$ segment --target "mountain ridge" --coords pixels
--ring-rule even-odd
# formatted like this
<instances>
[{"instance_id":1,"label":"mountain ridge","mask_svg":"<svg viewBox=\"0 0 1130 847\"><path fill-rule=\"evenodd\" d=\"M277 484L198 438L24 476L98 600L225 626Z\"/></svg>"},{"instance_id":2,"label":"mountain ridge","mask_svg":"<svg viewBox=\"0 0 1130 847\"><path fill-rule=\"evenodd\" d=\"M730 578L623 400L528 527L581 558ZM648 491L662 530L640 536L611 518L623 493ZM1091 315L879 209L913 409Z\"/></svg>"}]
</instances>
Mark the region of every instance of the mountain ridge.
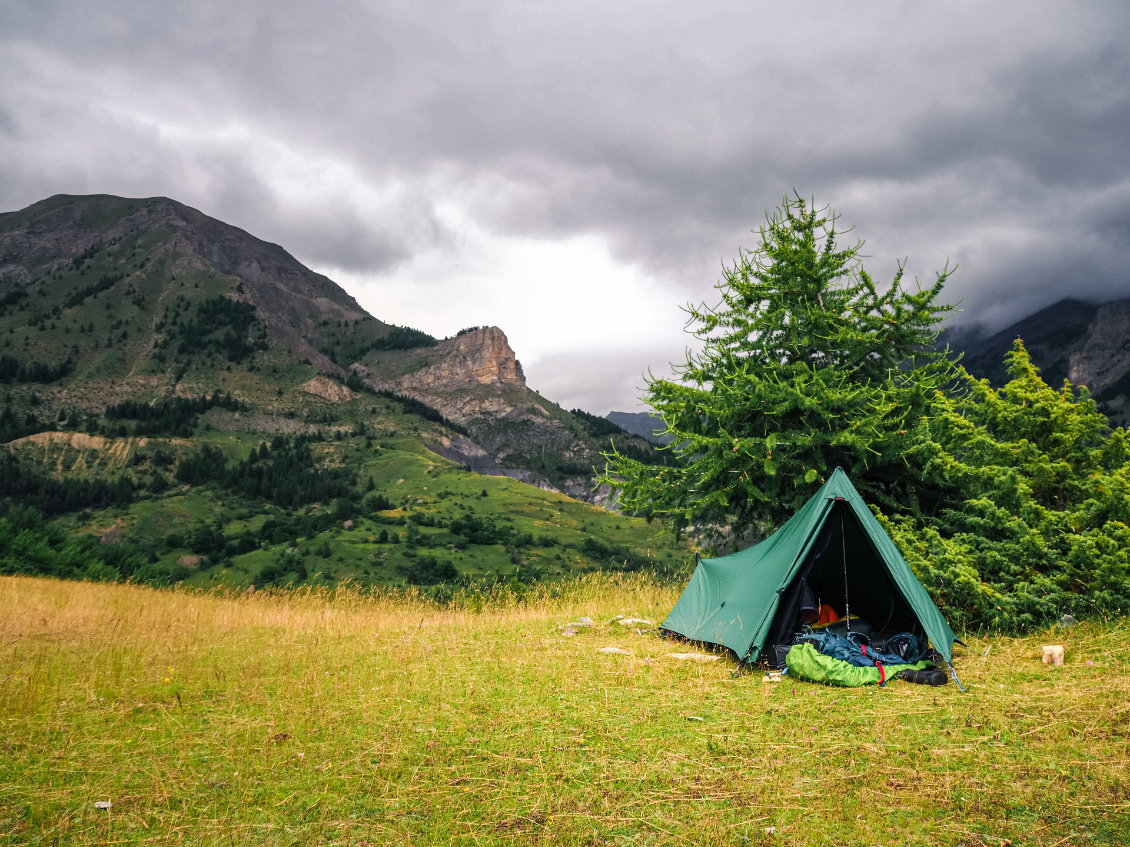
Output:
<instances>
[{"instance_id":1,"label":"mountain ridge","mask_svg":"<svg viewBox=\"0 0 1130 847\"><path fill-rule=\"evenodd\" d=\"M429 441L484 472L505 474L585 500L602 503L608 492L592 489L593 469L607 445L578 419L528 387L519 360L499 327L477 328L443 340L374 318L334 281L305 267L284 249L169 198L57 195L0 217L0 322L6 320L13 368L26 371L36 359L68 370L67 378L46 383L36 395L44 410L65 416L76 405L90 413L130 398L193 397L220 389L256 407L262 427L306 403L312 393L331 403L349 399L349 388L331 390L313 378L318 373L365 390L421 401L463 432L437 432ZM622 432L617 447L648 456L651 447L645 440ZM235 426L233 414L216 410L208 413L215 422Z\"/></svg>"},{"instance_id":2,"label":"mountain ridge","mask_svg":"<svg viewBox=\"0 0 1130 847\"><path fill-rule=\"evenodd\" d=\"M1117 299L1098 304L1067 298L1033 313L994 333L989 333L976 326L947 328L939 335L939 344L962 356L962 364L970 374L1000 388L1007 380L1006 356L1017 338L1021 339L1044 380L1057 389L1066 380L1075 386L1085 385L1115 426L1130 424L1130 299Z\"/></svg>"}]
</instances>

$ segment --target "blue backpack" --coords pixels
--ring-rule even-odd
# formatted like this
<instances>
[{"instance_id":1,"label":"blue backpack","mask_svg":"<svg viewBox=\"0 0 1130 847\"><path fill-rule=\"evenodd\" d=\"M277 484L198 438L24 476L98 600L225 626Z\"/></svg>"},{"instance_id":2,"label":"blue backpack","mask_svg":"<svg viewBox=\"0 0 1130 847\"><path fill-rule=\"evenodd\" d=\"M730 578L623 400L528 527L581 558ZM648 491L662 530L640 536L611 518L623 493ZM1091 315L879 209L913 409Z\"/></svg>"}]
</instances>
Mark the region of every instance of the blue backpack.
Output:
<instances>
[{"instance_id":1,"label":"blue backpack","mask_svg":"<svg viewBox=\"0 0 1130 847\"><path fill-rule=\"evenodd\" d=\"M808 632L798 635L794 640L794 644L809 643L821 654L843 661L858 667L872 667L876 665L900 665L914 663L915 659L908 659L896 653L873 651L865 645L858 645L847 638L831 632ZM912 638L917 649L917 642L912 635L908 638Z\"/></svg>"}]
</instances>

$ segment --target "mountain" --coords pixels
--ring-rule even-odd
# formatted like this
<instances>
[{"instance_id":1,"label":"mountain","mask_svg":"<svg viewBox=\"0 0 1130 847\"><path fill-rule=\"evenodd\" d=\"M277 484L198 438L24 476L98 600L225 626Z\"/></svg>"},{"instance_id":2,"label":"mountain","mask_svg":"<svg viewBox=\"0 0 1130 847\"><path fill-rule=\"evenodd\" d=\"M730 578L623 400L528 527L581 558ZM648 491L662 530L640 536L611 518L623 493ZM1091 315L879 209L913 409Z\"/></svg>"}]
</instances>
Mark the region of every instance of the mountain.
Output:
<instances>
[{"instance_id":1,"label":"mountain","mask_svg":"<svg viewBox=\"0 0 1130 847\"><path fill-rule=\"evenodd\" d=\"M607 415L607 419L628 432L638 435L658 445L667 445L673 440L671 436L663 434L665 427L661 417L652 413L640 412L633 413L612 411Z\"/></svg>"},{"instance_id":2,"label":"mountain","mask_svg":"<svg viewBox=\"0 0 1130 847\"><path fill-rule=\"evenodd\" d=\"M352 373L356 385L418 399L464 430L470 439L441 431L435 444L441 453L486 473L506 474L584 499L602 500L589 481L609 443L586 420L573 416L528 388L517 357L499 328L478 328L442 342L420 331L376 320L335 282L306 268L283 249L168 198L133 200L108 196L77 197L60 195L0 218L0 326L8 330L4 348L16 369L31 358L68 373L39 394L44 408L65 415L73 405L92 411L132 397L193 396L221 388L274 415L292 404L287 387L323 393L315 374L344 380ZM617 448L650 457L649 443L621 432Z\"/></svg>"},{"instance_id":3,"label":"mountain","mask_svg":"<svg viewBox=\"0 0 1130 847\"><path fill-rule=\"evenodd\" d=\"M122 303L128 314L114 315L124 326L152 313L155 303L171 304L220 293L253 305L273 338L300 360L307 360L320 370L340 376L345 372L323 352L341 341L343 324L368 340L387 336L392 328L366 314L354 299L331 280L304 267L278 245L270 244L166 197L134 201L105 195L82 197L58 195L19 211L0 215L0 295L8 305L33 292L45 299L26 303L32 314L42 316L47 307L57 319L65 308L71 316L91 298L106 293L99 303ZM148 355L145 344L129 343L124 360L131 374ZM66 293L62 303L50 295ZM94 357L82 356L84 365Z\"/></svg>"},{"instance_id":4,"label":"mountain","mask_svg":"<svg viewBox=\"0 0 1130 847\"><path fill-rule=\"evenodd\" d=\"M1085 343L1089 328L1098 310L1096 306L1068 299L1041 310L993 334L984 333L979 327L945 330L938 341L964 353L962 364L973 375L990 380L995 385L1002 385L1007 379L1005 355L1011 350L1016 337L1022 338L1033 360L1041 369L1043 377L1049 384L1058 385L1069 376L1070 356L1081 349Z\"/></svg>"},{"instance_id":5,"label":"mountain","mask_svg":"<svg viewBox=\"0 0 1130 847\"><path fill-rule=\"evenodd\" d=\"M282 248L170 199L60 195L0 217L0 438L0 514L18 502L33 505L75 531L142 545L149 568L223 585L306 580L305 573L337 573L368 581L429 583L462 577L526 578L600 566L641 567L634 549L662 550L651 528L557 494L602 503L608 492L594 491L593 470L610 446L643 460L659 459L650 443L582 410L566 411L527 386L517 356L498 327L473 328L445 340L379 320L332 280L303 266ZM133 565L116 571L132 577Z\"/></svg>"},{"instance_id":6,"label":"mountain","mask_svg":"<svg viewBox=\"0 0 1130 847\"><path fill-rule=\"evenodd\" d=\"M971 374L998 386L1007 381L1005 357L1016 338L1021 338L1046 382L1057 388L1065 379L1076 385L1085 385L1117 426L1125 424L1130 416L1130 300L1118 300L1097 305L1066 299L1024 318L996 333L985 333L979 327L947 329L939 336L940 343L963 355L962 364Z\"/></svg>"}]
</instances>

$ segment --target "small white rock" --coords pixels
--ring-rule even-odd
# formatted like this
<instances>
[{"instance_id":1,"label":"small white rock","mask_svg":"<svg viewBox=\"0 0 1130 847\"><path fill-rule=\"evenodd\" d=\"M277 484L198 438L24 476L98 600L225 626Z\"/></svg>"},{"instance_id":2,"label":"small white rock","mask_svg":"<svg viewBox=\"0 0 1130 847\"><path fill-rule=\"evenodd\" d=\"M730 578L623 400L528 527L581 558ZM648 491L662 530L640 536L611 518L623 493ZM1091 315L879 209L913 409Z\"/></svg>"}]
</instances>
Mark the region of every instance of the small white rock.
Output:
<instances>
[{"instance_id":1,"label":"small white rock","mask_svg":"<svg viewBox=\"0 0 1130 847\"><path fill-rule=\"evenodd\" d=\"M106 801L97 801L93 804L96 809L109 810L112 806L112 802L108 800Z\"/></svg>"},{"instance_id":2,"label":"small white rock","mask_svg":"<svg viewBox=\"0 0 1130 847\"><path fill-rule=\"evenodd\" d=\"M599 652L606 654L633 655L628 651L617 647L613 647L604 647L599 649Z\"/></svg>"},{"instance_id":3,"label":"small white rock","mask_svg":"<svg viewBox=\"0 0 1130 847\"><path fill-rule=\"evenodd\" d=\"M620 625L625 626L640 624L654 625L652 621L646 619L630 618L619 619Z\"/></svg>"}]
</instances>

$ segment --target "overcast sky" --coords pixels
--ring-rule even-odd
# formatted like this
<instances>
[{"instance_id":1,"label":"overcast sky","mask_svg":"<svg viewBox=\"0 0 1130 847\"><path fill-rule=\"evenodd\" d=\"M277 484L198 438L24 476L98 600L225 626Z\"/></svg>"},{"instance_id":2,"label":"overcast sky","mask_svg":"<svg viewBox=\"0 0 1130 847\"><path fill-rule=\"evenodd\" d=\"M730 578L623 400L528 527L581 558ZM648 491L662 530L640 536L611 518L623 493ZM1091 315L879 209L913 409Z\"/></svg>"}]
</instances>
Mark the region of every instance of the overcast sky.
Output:
<instances>
[{"instance_id":1,"label":"overcast sky","mask_svg":"<svg viewBox=\"0 0 1130 847\"><path fill-rule=\"evenodd\" d=\"M1130 3L1064 2L604 2L217 2L0 0L0 210L15 210L55 193L169 196L283 246L305 263L337 280L378 318L445 336L469 325L496 324L507 333L533 387L560 404L600 413L635 409L644 371L664 372L685 350L683 303L712 301L721 263L756 243L749 231L792 189L835 207L866 245L872 276L889 281L900 258L925 283L947 262L959 265L946 296L964 303L959 319L997 327L1067 296L1100 301L1130 296Z\"/></svg>"}]
</instances>

